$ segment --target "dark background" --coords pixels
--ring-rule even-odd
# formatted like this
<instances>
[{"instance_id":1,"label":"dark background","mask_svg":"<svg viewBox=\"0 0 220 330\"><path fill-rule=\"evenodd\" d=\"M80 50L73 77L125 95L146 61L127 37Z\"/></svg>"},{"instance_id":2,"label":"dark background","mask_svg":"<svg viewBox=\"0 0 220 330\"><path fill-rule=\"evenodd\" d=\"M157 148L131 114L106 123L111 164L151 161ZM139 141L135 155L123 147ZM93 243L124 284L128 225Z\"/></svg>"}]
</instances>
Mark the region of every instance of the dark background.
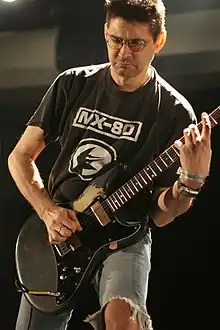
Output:
<instances>
[{"instance_id":1,"label":"dark background","mask_svg":"<svg viewBox=\"0 0 220 330\"><path fill-rule=\"evenodd\" d=\"M214 298L218 299L219 281L217 270L219 255L218 239L219 223L219 190L220 176L219 172L220 160L219 145L220 127L216 126L212 132L212 143L213 155L210 175L203 190L188 213L180 217L173 223L163 228L153 229L152 268L149 287L148 306L156 330L184 329L188 330L201 329L213 329L213 324L217 319L218 313L216 309L218 302L214 304ZM37 106L48 86L41 86L7 89L0 90L0 100L1 118L0 122L1 178L0 208L1 212L1 238L0 242L1 260L0 285L1 293L0 324L7 324L0 328L10 330L14 327L20 296L15 290L14 281L15 276L14 257L14 251L16 240L19 230L31 211L30 207L20 194L10 176L7 167L7 158L25 128L25 124ZM71 66L88 64L92 61L98 63L106 60L106 54L102 35L103 13L101 0L91 1L37 1L22 1L14 7L0 1L0 31L20 30L33 30L58 26L59 30L56 51L56 64L59 72ZM193 106L199 119L202 111L210 112L220 104L219 96L220 66L216 71L202 70L193 73L193 69L198 65L209 67L220 56L220 52L207 52L196 54L172 55L155 58L154 65L158 71L185 96L186 96ZM180 3L169 0L165 2L169 13L174 14L180 12L185 13L190 11L214 9L220 8L219 1L185 1ZM58 151L58 146L52 144L40 157L37 162L41 170L42 176L46 183L48 174ZM92 311L94 305L92 292L86 299L86 303L75 313L72 321L75 325L74 329L88 329L80 321L88 311ZM85 3L88 10L86 14ZM77 43L78 47L73 47Z\"/></svg>"}]
</instances>

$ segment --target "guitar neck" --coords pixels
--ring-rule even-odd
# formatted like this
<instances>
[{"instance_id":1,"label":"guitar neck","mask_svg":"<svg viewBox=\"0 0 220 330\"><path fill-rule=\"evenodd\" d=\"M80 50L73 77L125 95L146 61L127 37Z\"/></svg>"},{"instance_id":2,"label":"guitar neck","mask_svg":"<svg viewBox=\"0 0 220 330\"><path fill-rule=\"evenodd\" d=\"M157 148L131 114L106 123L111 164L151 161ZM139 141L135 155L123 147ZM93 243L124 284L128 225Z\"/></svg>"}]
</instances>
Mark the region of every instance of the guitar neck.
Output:
<instances>
[{"instance_id":1,"label":"guitar neck","mask_svg":"<svg viewBox=\"0 0 220 330\"><path fill-rule=\"evenodd\" d=\"M122 186L109 196L106 200L110 207L113 212L116 212L125 204L144 188L150 188L157 177L161 174L167 169L171 167L179 158L179 154L177 150L173 144L161 154L154 160L134 176ZM220 117L220 107L219 105L209 116L211 123L212 128L218 125ZM200 131L202 127L202 121L200 121L197 126ZM184 143L184 138L183 135L180 139L181 142Z\"/></svg>"}]
</instances>

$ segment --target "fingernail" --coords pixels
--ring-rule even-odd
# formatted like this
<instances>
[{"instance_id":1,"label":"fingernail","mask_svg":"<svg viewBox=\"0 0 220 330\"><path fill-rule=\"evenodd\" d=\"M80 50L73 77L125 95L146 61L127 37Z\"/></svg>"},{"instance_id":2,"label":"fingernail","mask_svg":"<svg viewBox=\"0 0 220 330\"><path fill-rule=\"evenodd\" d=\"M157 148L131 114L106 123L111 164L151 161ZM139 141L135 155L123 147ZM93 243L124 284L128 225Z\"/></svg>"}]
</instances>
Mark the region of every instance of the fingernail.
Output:
<instances>
[{"instance_id":1,"label":"fingernail","mask_svg":"<svg viewBox=\"0 0 220 330\"><path fill-rule=\"evenodd\" d=\"M190 129L189 128L185 128L184 130L184 134L185 133L189 134L190 133Z\"/></svg>"},{"instance_id":2,"label":"fingernail","mask_svg":"<svg viewBox=\"0 0 220 330\"><path fill-rule=\"evenodd\" d=\"M174 142L174 145L178 147L181 146L182 142L181 144L181 141L177 140Z\"/></svg>"}]
</instances>

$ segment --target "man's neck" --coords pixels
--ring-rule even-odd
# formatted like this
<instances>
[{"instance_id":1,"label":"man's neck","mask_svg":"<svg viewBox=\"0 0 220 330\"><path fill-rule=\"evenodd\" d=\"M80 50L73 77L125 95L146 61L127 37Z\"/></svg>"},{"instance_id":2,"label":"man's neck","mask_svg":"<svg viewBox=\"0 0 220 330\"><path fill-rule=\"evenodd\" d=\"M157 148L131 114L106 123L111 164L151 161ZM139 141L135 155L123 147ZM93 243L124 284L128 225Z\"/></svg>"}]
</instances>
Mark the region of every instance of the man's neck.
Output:
<instances>
[{"instance_id":1,"label":"man's neck","mask_svg":"<svg viewBox=\"0 0 220 330\"><path fill-rule=\"evenodd\" d=\"M144 73L136 77L123 77L118 75L113 71L115 70L111 70L111 75L113 79L120 89L120 90L130 92L134 91L143 86L148 82L151 76L151 68L148 68L147 72Z\"/></svg>"}]
</instances>

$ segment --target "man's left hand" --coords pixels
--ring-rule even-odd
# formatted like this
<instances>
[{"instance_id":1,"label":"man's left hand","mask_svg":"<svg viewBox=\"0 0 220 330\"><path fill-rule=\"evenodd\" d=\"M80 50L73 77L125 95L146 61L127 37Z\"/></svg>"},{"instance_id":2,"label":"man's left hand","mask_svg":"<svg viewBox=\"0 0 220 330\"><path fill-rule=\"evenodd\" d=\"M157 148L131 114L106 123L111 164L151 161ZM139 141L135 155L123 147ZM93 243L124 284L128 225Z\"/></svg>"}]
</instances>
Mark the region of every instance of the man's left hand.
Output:
<instances>
[{"instance_id":1,"label":"man's left hand","mask_svg":"<svg viewBox=\"0 0 220 330\"><path fill-rule=\"evenodd\" d=\"M202 127L200 133L198 126L191 124L188 128L184 129L183 133L184 137L184 143L179 140L175 141L174 146L179 150L180 156L180 162L183 169L188 172L196 174L203 177L207 177L209 175L211 159L212 152L211 147L211 123L209 117L207 113L202 113Z\"/></svg>"}]
</instances>

